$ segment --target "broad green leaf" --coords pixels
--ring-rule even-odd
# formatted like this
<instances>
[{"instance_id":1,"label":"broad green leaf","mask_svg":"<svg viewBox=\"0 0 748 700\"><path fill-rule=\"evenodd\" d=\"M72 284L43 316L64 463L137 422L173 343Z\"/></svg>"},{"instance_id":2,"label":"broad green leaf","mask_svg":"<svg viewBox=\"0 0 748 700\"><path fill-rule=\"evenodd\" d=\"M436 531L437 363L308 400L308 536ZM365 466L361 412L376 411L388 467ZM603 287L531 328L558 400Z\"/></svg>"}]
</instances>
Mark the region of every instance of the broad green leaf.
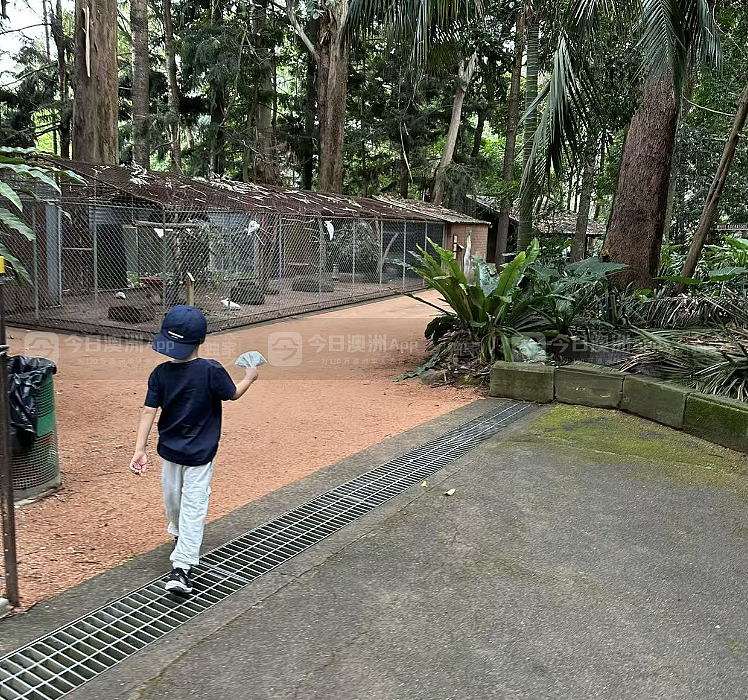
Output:
<instances>
[{"instance_id":1,"label":"broad green leaf","mask_svg":"<svg viewBox=\"0 0 748 700\"><path fill-rule=\"evenodd\" d=\"M9 228L16 231L22 235L28 240L31 241L35 239L34 231L27 226L20 218L5 208L0 207L0 222Z\"/></svg>"},{"instance_id":2,"label":"broad green leaf","mask_svg":"<svg viewBox=\"0 0 748 700\"><path fill-rule=\"evenodd\" d=\"M748 272L748 268L735 266L733 267L728 267L716 269L708 273L708 280L714 282L728 282Z\"/></svg>"},{"instance_id":3,"label":"broad green leaf","mask_svg":"<svg viewBox=\"0 0 748 700\"><path fill-rule=\"evenodd\" d=\"M24 265L10 252L5 244L0 241L0 254L4 257L5 261L12 269L18 280L27 283L31 282L30 276Z\"/></svg>"},{"instance_id":4,"label":"broad green leaf","mask_svg":"<svg viewBox=\"0 0 748 700\"><path fill-rule=\"evenodd\" d=\"M0 195L4 197L10 201L19 211L22 211L22 204L20 199L18 195L13 188L9 186L6 182L0 180Z\"/></svg>"}]
</instances>

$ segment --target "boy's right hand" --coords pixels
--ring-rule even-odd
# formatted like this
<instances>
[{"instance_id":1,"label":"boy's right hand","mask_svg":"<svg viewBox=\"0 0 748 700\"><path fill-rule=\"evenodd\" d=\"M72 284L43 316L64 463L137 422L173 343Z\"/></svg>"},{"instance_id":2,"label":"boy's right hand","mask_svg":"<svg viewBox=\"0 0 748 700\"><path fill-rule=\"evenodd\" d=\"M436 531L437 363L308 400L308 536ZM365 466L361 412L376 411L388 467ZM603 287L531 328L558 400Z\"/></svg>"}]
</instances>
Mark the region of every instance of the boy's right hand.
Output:
<instances>
[{"instance_id":1,"label":"boy's right hand","mask_svg":"<svg viewBox=\"0 0 748 700\"><path fill-rule=\"evenodd\" d=\"M259 373L257 367L245 367L245 378L251 381L255 381L259 377Z\"/></svg>"},{"instance_id":2,"label":"boy's right hand","mask_svg":"<svg viewBox=\"0 0 748 700\"><path fill-rule=\"evenodd\" d=\"M130 464L130 470L139 476L145 474L149 465L147 456L144 451L136 451L134 454Z\"/></svg>"}]
</instances>

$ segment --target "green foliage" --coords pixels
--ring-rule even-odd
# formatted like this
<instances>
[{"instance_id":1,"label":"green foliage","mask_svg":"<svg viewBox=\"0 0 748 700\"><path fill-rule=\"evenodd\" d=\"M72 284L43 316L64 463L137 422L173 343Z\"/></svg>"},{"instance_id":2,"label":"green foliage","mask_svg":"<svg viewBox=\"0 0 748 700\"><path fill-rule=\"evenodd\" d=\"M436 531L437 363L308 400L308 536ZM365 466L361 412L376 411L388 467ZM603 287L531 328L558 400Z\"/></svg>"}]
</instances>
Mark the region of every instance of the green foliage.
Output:
<instances>
[{"instance_id":1,"label":"green foliage","mask_svg":"<svg viewBox=\"0 0 748 700\"><path fill-rule=\"evenodd\" d=\"M631 367L645 366L664 378L670 379L691 387L703 393L719 395L744 401L748 400L748 349L744 343L736 341L720 349L683 342L664 332L656 333L640 330L636 332L642 340L645 348L629 363Z\"/></svg>"},{"instance_id":2,"label":"green foliage","mask_svg":"<svg viewBox=\"0 0 748 700\"><path fill-rule=\"evenodd\" d=\"M34 148L0 147L0 202L0 255L4 257L17 279L29 283L30 279L27 270L8 248L8 238L13 231L30 241L34 240L35 234L23 219L23 206L19 193L27 191L29 185L39 183L52 188L59 193L60 189L54 178L58 175L81 181L80 177L66 170L53 167L41 159L38 151Z\"/></svg>"},{"instance_id":3,"label":"green foliage","mask_svg":"<svg viewBox=\"0 0 748 700\"><path fill-rule=\"evenodd\" d=\"M534 241L527 251L521 251L499 274L494 265L486 263L478 257L473 258L474 282L469 281L451 252L430 241L430 245L437 253L438 259L426 250L419 247L419 253L412 253L418 264L407 266L432 288L438 291L451 309L436 317L427 327L426 336L435 346L458 343L478 346L480 359L484 363L501 359L512 361L516 350L536 353L534 346L520 343L521 335L544 330L545 322L533 307L539 302L529 284L527 273L531 265L536 261L539 251L538 241Z\"/></svg>"},{"instance_id":4,"label":"green foliage","mask_svg":"<svg viewBox=\"0 0 748 700\"><path fill-rule=\"evenodd\" d=\"M608 275L624 269L625 265L600 261L595 257L580 262L569 264L558 262L553 266L534 265L531 271L534 293L544 302L538 306L538 312L548 321L548 328L560 335L571 336L580 319L594 310L600 298L604 298L609 289Z\"/></svg>"}]
</instances>

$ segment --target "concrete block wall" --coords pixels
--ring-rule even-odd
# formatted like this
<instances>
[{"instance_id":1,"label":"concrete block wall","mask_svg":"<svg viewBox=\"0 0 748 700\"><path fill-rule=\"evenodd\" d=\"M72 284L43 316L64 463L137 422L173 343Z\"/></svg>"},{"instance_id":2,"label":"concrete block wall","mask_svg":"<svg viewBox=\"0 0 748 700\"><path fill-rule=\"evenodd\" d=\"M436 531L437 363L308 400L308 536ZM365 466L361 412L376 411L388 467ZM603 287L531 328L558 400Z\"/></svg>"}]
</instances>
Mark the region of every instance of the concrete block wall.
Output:
<instances>
[{"instance_id":1,"label":"concrete block wall","mask_svg":"<svg viewBox=\"0 0 748 700\"><path fill-rule=\"evenodd\" d=\"M748 403L702 394L678 385L620 372L603 367L579 363L556 368L551 366L517 363L496 362L490 371L490 396L542 403L554 401L603 408L619 409L688 433L711 442L748 454Z\"/></svg>"}]
</instances>

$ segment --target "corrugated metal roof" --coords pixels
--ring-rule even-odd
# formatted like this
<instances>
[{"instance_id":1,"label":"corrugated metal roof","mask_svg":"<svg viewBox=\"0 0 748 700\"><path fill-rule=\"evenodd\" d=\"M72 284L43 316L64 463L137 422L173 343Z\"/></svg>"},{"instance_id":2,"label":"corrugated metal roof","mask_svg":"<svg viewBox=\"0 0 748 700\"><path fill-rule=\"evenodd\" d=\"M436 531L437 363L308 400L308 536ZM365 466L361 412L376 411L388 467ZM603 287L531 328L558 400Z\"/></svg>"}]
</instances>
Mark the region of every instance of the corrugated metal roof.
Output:
<instances>
[{"instance_id":1,"label":"corrugated metal roof","mask_svg":"<svg viewBox=\"0 0 748 700\"><path fill-rule=\"evenodd\" d=\"M221 178L193 178L168 172L146 171L141 168L109 165L98 165L50 158L57 165L70 170L85 178L89 185L65 184L64 189L67 197L116 203L126 198L150 202L169 210L234 210L264 212L271 214L317 216L321 217L412 220L441 222L451 220L420 208L403 207L392 202L240 182Z\"/></svg>"},{"instance_id":2,"label":"corrugated metal roof","mask_svg":"<svg viewBox=\"0 0 748 700\"><path fill-rule=\"evenodd\" d=\"M413 212L417 212L423 215L433 217L448 223L475 224L490 224L488 222L471 217L465 214L442 207L425 201L397 198L380 195L374 198L379 202L402 208L402 209Z\"/></svg>"}]
</instances>

